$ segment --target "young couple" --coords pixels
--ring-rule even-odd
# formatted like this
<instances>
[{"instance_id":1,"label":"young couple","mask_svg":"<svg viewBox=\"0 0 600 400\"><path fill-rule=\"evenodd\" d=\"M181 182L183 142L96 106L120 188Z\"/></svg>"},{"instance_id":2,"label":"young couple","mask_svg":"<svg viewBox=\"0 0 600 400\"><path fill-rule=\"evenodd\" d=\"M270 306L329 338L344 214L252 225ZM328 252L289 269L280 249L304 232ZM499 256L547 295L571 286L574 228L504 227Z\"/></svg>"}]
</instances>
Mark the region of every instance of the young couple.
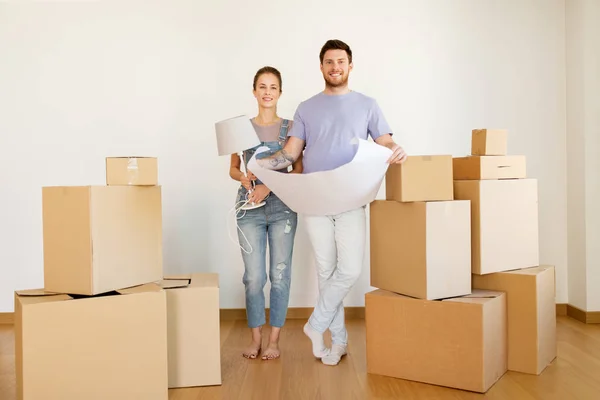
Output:
<instances>
[{"instance_id":1,"label":"young couple","mask_svg":"<svg viewBox=\"0 0 600 400\"><path fill-rule=\"evenodd\" d=\"M367 139L369 135L378 144L392 149L389 163L403 163L407 154L392 140L392 132L375 100L348 88L348 78L353 66L351 48L341 40L328 40L319 52L320 67L325 83L325 90L300 104L292 122L277 116L277 102L282 91L282 81L280 73L272 67L265 67L256 72L253 87L260 113L251 121L262 143L272 151L257 154L257 162L264 168L294 173L307 173L334 169L351 161L358 147L350 142L354 138ZM269 277L271 282L270 303L270 320L271 330L267 347L262 354L264 361L280 357L279 336L285 321L289 299L293 247L297 224L297 215L249 171L247 179L240 170L240 157L232 154L230 176L241 183L237 201L266 202L265 206L245 211L238 221L240 243L248 241L253 251L241 251L245 267L244 278L247 317L253 340L243 354L246 358L257 358L262 350L262 328L266 321L263 289L266 282L266 245L268 240L270 253ZM311 339L313 355L327 365L337 365L346 352L348 337L345 326L343 301L359 277L363 264L366 241L366 219L364 206L338 215L318 216L305 215L304 219L317 266L319 297L315 308L303 331ZM329 328L333 347L327 348L322 335ZM258 147L244 153L244 161L248 162Z\"/></svg>"}]
</instances>

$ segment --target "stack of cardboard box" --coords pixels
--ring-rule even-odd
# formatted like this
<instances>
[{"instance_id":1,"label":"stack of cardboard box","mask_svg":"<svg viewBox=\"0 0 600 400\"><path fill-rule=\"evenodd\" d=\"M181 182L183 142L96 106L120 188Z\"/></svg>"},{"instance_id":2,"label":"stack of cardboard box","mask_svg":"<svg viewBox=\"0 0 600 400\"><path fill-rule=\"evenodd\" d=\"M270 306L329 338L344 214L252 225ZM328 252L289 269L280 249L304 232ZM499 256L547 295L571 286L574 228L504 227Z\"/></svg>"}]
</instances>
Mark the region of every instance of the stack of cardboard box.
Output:
<instances>
[{"instance_id":1,"label":"stack of cardboard box","mask_svg":"<svg viewBox=\"0 0 600 400\"><path fill-rule=\"evenodd\" d=\"M44 288L15 292L15 346L18 399L52 398L68 400L121 398L166 399L171 382L182 383L180 366L189 368L190 359L202 357L217 373L208 377L212 384L220 383L220 365L216 368L218 346L218 279L211 274L163 279L162 248L162 200L156 159L139 157L106 158L106 186L66 186L46 187L42 188L42 201L44 272ZM190 336L195 334L195 339L206 339L211 341L186 349L194 355L181 359L180 345L188 346ZM206 329L199 337L196 319L204 317ZM195 294L193 288L208 289ZM195 321L188 323L180 320L188 318ZM192 302L198 308L190 312ZM199 379L208 380L206 374Z\"/></svg>"},{"instance_id":2,"label":"stack of cardboard box","mask_svg":"<svg viewBox=\"0 0 600 400\"><path fill-rule=\"evenodd\" d=\"M456 198L470 200L472 206L473 288L503 291L507 296L508 342L508 370L538 375L556 358L556 337L555 272L554 266L539 266L538 190L538 181L527 177L525 156L507 154L507 130L477 129L473 130L471 156L454 158L454 192Z\"/></svg>"},{"instance_id":3,"label":"stack of cardboard box","mask_svg":"<svg viewBox=\"0 0 600 400\"><path fill-rule=\"evenodd\" d=\"M454 199L452 155L433 156L409 156L404 164L390 166L386 178L386 200L376 200L370 206L371 285L379 289L366 294L367 372L467 390L484 392L506 372L505 345L505 294L488 291L471 291L471 213L469 200Z\"/></svg>"},{"instance_id":4,"label":"stack of cardboard box","mask_svg":"<svg viewBox=\"0 0 600 400\"><path fill-rule=\"evenodd\" d=\"M535 180L525 179L524 158L490 154L506 148L506 131L473 130L473 156L462 158L442 155L409 157L404 164L390 166L386 178L386 200L376 200L370 206L371 285L379 289L366 294L367 371L371 373L483 393L498 381L511 366L511 356L537 362L537 370L549 362L554 334L554 276L552 267L524 268L538 266L537 189ZM535 340L549 343L541 351ZM506 274L501 271L520 269ZM551 302L552 316L547 311Z\"/></svg>"}]
</instances>

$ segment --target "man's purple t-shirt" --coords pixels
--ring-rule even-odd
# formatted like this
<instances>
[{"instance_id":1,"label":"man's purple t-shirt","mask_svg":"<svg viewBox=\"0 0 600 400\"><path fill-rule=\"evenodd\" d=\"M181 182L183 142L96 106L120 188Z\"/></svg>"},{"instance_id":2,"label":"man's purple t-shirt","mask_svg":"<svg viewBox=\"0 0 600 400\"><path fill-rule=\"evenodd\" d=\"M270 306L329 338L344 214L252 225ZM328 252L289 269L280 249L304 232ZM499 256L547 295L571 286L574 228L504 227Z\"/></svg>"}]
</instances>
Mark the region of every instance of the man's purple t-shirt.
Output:
<instances>
[{"instance_id":1,"label":"man's purple t-shirt","mask_svg":"<svg viewBox=\"0 0 600 400\"><path fill-rule=\"evenodd\" d=\"M351 161L354 157L358 148L357 143L352 143L354 137L367 140L369 135L374 139L384 134L392 134L391 129L386 121L380 108L374 99L360 93L352 91L342 95L328 95L322 92L310 98L299 105L294 117L294 123L288 134L299 138L305 141L305 146L303 161L303 173L309 173L334 169Z\"/></svg>"}]
</instances>

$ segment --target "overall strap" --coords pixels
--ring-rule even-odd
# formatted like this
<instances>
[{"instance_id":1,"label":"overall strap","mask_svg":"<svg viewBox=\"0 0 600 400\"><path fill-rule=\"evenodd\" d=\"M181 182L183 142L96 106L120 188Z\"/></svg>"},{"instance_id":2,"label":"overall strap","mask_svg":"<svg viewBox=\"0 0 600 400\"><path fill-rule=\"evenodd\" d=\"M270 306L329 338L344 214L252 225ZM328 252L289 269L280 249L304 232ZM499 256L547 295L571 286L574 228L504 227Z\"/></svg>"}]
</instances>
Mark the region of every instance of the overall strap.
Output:
<instances>
[{"instance_id":1,"label":"overall strap","mask_svg":"<svg viewBox=\"0 0 600 400\"><path fill-rule=\"evenodd\" d=\"M283 119L282 124L279 135L279 140L283 142L285 142L287 135L289 120L287 119Z\"/></svg>"}]
</instances>

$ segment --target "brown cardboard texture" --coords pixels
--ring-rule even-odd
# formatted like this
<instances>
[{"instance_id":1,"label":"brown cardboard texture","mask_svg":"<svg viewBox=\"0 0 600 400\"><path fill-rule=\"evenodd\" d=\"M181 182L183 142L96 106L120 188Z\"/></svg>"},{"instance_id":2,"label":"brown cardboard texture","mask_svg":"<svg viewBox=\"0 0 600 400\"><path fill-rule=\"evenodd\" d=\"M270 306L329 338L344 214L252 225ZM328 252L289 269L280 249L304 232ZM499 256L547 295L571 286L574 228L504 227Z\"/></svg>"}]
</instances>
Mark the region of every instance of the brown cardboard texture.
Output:
<instances>
[{"instance_id":1,"label":"brown cardboard texture","mask_svg":"<svg viewBox=\"0 0 600 400\"><path fill-rule=\"evenodd\" d=\"M471 137L471 155L479 155L502 156L507 155L507 150L508 132L504 129L473 129Z\"/></svg>"},{"instance_id":2,"label":"brown cardboard texture","mask_svg":"<svg viewBox=\"0 0 600 400\"><path fill-rule=\"evenodd\" d=\"M513 155L509 156L478 156L458 157L453 159L453 172L454 180L473 180L496 179L521 179L526 178L526 157L521 155Z\"/></svg>"},{"instance_id":3,"label":"brown cardboard texture","mask_svg":"<svg viewBox=\"0 0 600 400\"><path fill-rule=\"evenodd\" d=\"M168 396L166 293L153 283L92 297L83 297L49 293L41 289L19 291L15 293L15 363L18 400L82 400L129 399L166 400Z\"/></svg>"},{"instance_id":4,"label":"brown cardboard texture","mask_svg":"<svg viewBox=\"0 0 600 400\"><path fill-rule=\"evenodd\" d=\"M556 358L557 352L556 324L555 287L555 270L553 266L541 266L513 271L496 273L485 275L473 275L473 288L506 291L507 299L508 345L508 370L538 375Z\"/></svg>"},{"instance_id":5,"label":"brown cardboard texture","mask_svg":"<svg viewBox=\"0 0 600 400\"><path fill-rule=\"evenodd\" d=\"M392 200L404 202L423 201L440 201L453 200L452 176L452 156L448 155L431 155L427 156L408 156L406 160L403 164L394 164L390 165L386 174L386 200Z\"/></svg>"},{"instance_id":6,"label":"brown cardboard texture","mask_svg":"<svg viewBox=\"0 0 600 400\"><path fill-rule=\"evenodd\" d=\"M370 205L370 228L371 286L414 297L430 300L471 294L471 230L469 201L447 201L402 203L394 201L376 200Z\"/></svg>"},{"instance_id":7,"label":"brown cardboard texture","mask_svg":"<svg viewBox=\"0 0 600 400\"><path fill-rule=\"evenodd\" d=\"M506 349L506 297L503 292L473 291L472 295L440 301L431 301L412 298L382 290L376 290L365 295L367 372L369 373L476 392L484 393L498 381L507 370Z\"/></svg>"},{"instance_id":8,"label":"brown cardboard texture","mask_svg":"<svg viewBox=\"0 0 600 400\"><path fill-rule=\"evenodd\" d=\"M219 286L218 274L212 273L196 273L188 275L166 277L158 284L167 291L168 346L169 388L217 385L221 385L220 336Z\"/></svg>"},{"instance_id":9,"label":"brown cardboard texture","mask_svg":"<svg viewBox=\"0 0 600 400\"><path fill-rule=\"evenodd\" d=\"M466 180L454 182L455 199L471 200L472 273L477 274L485 274L531 267L539 265L538 191L537 179L515 179L513 180Z\"/></svg>"},{"instance_id":10,"label":"brown cardboard texture","mask_svg":"<svg viewBox=\"0 0 600 400\"><path fill-rule=\"evenodd\" d=\"M161 187L117 186L83 186L79 187L44 187L42 192L43 212L44 284L46 290L51 292L92 295L160 280L162 276L162 218Z\"/></svg>"},{"instance_id":11,"label":"brown cardboard texture","mask_svg":"<svg viewBox=\"0 0 600 400\"><path fill-rule=\"evenodd\" d=\"M132 156L128 157L108 157L105 159L106 169L106 185L128 185L153 186L158 184L158 161L156 157L143 157Z\"/></svg>"}]
</instances>

